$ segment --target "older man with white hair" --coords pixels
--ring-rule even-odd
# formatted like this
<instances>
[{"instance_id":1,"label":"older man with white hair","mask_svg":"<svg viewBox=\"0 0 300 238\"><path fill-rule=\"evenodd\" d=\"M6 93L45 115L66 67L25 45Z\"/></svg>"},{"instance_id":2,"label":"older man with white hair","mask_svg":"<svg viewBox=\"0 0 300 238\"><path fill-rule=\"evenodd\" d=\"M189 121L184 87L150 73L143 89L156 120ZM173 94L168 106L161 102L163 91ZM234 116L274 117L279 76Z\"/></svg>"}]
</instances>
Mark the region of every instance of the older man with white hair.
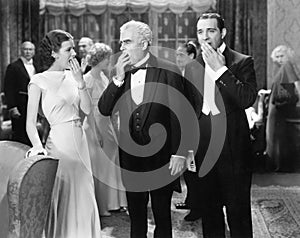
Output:
<instances>
[{"instance_id":1,"label":"older man with white hair","mask_svg":"<svg viewBox=\"0 0 300 238\"><path fill-rule=\"evenodd\" d=\"M175 156L180 136L180 132L178 123L167 107L157 102L165 102L168 106L178 98L170 95L171 87L183 93L183 88L180 71L175 64L158 58L149 52L152 39L152 32L146 23L135 21L129 21L120 28L120 48L122 52L116 65L116 75L103 93L98 104L100 112L106 116L111 116L114 110L119 111L120 124L119 149L123 183L125 187L128 204L128 209L131 222L131 238L147 238L147 206L150 198L155 223L154 238L172 238L171 212L171 198L174 190L179 191L179 174L184 167L185 161L183 156ZM162 147L152 149L150 154L148 144L154 145L162 136L162 131L153 125L158 123L163 126L167 135L166 142L162 143ZM126 147L127 143L132 143L142 150L136 149L129 149L134 146ZM126 72L125 68L132 69Z\"/></svg>"},{"instance_id":2,"label":"older man with white hair","mask_svg":"<svg viewBox=\"0 0 300 238\"><path fill-rule=\"evenodd\" d=\"M35 45L29 41L24 41L21 46L21 54L20 58L8 65L5 75L4 82L4 89L6 101L12 123L12 139L19 142L30 145L30 141L29 140L25 129L26 125L27 103L28 99L27 90L27 86L31 78L36 72L35 66L33 64L33 57L35 53Z\"/></svg>"}]
</instances>

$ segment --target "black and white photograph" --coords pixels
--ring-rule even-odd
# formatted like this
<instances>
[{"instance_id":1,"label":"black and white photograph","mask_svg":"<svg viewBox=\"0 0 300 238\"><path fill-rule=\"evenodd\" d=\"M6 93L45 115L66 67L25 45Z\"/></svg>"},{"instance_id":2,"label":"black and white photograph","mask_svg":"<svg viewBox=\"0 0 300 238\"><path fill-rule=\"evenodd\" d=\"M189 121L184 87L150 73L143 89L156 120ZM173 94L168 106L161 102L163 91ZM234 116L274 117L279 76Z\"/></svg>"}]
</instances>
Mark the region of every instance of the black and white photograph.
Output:
<instances>
[{"instance_id":1,"label":"black and white photograph","mask_svg":"<svg viewBox=\"0 0 300 238\"><path fill-rule=\"evenodd\" d=\"M300 0L0 0L0 238L300 238Z\"/></svg>"}]
</instances>

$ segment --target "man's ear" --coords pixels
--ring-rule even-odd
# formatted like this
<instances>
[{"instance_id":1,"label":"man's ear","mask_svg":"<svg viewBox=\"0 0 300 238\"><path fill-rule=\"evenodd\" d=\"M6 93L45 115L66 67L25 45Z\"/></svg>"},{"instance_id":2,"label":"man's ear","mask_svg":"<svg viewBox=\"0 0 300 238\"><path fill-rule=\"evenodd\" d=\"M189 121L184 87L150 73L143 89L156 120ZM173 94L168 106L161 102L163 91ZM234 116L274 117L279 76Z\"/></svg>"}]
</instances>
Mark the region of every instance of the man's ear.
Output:
<instances>
[{"instance_id":1,"label":"man's ear","mask_svg":"<svg viewBox=\"0 0 300 238\"><path fill-rule=\"evenodd\" d=\"M143 41L142 42L142 49L145 50L148 48L149 42L145 40Z\"/></svg>"},{"instance_id":2,"label":"man's ear","mask_svg":"<svg viewBox=\"0 0 300 238\"><path fill-rule=\"evenodd\" d=\"M191 59L194 59L195 55L196 54L192 53L187 56Z\"/></svg>"},{"instance_id":3,"label":"man's ear","mask_svg":"<svg viewBox=\"0 0 300 238\"><path fill-rule=\"evenodd\" d=\"M227 33L227 29L225 28L223 28L221 34L221 38L224 39Z\"/></svg>"}]
</instances>

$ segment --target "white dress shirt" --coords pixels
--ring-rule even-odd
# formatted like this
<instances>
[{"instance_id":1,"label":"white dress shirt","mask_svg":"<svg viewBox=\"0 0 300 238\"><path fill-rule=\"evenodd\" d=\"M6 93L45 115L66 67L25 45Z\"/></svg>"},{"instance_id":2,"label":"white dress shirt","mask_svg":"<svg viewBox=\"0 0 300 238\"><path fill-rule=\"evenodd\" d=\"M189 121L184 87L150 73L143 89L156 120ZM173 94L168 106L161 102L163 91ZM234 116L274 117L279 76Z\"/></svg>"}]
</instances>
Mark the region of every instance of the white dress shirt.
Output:
<instances>
[{"instance_id":1,"label":"white dress shirt","mask_svg":"<svg viewBox=\"0 0 300 238\"><path fill-rule=\"evenodd\" d=\"M32 59L28 61L28 60L23 57L21 57L21 59L29 76L30 78L36 73L35 69L33 65L33 61Z\"/></svg>"},{"instance_id":2,"label":"white dress shirt","mask_svg":"<svg viewBox=\"0 0 300 238\"><path fill-rule=\"evenodd\" d=\"M221 67L219 70L215 71L205 62L205 66L204 85L204 92L202 112L206 115L208 115L211 111L212 115L216 115L220 113L220 112L215 103L215 81L219 79L219 78L228 68L225 66ZM224 42L219 48L222 54L224 51L226 46Z\"/></svg>"},{"instance_id":3,"label":"white dress shirt","mask_svg":"<svg viewBox=\"0 0 300 238\"><path fill-rule=\"evenodd\" d=\"M131 74L131 92L132 100L138 105L143 101L144 89L146 77L147 70L145 69L141 69L136 72L137 73ZM135 68L139 67L142 65L149 59L150 55L148 52L147 55L140 61L133 66Z\"/></svg>"}]
</instances>

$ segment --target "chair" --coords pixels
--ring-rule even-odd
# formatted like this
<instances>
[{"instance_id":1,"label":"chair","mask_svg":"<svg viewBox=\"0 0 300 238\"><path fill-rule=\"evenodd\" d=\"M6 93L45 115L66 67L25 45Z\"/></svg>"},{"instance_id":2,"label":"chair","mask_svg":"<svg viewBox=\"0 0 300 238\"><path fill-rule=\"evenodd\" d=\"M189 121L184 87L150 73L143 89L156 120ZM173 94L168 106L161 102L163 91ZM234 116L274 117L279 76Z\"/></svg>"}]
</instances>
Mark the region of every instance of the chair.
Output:
<instances>
[{"instance_id":1,"label":"chair","mask_svg":"<svg viewBox=\"0 0 300 238\"><path fill-rule=\"evenodd\" d=\"M12 138L12 128L11 121L9 117L9 113L7 109L7 105L6 105L4 92L1 92L0 95L0 140L8 140Z\"/></svg>"},{"instance_id":2,"label":"chair","mask_svg":"<svg viewBox=\"0 0 300 238\"><path fill-rule=\"evenodd\" d=\"M48 156L39 156L34 156L21 160L10 173L9 180L7 187L7 191L9 207L9 238L42 238L48 211L50 206L52 191L56 175L58 160Z\"/></svg>"},{"instance_id":3,"label":"chair","mask_svg":"<svg viewBox=\"0 0 300 238\"><path fill-rule=\"evenodd\" d=\"M22 144L18 142L6 141L0 141L0 238L6 238L8 235L8 212L7 189L7 185L10 173L13 169L18 163L19 161L23 160L26 152L30 147L26 145Z\"/></svg>"}]
</instances>

